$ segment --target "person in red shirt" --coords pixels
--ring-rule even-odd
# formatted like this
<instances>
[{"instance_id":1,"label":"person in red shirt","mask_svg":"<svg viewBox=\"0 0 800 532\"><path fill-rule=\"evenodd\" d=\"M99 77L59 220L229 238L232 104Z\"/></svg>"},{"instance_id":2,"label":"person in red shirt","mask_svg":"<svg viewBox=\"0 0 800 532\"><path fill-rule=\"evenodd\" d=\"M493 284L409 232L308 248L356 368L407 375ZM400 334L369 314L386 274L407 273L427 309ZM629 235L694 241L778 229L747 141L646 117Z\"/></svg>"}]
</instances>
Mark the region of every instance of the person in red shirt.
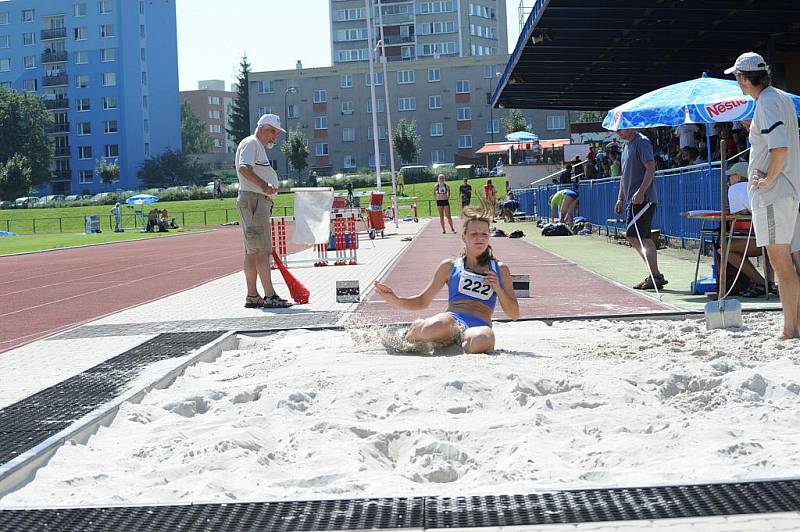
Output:
<instances>
[{"instance_id":1,"label":"person in red shirt","mask_svg":"<svg viewBox=\"0 0 800 532\"><path fill-rule=\"evenodd\" d=\"M492 183L491 179L488 179L484 187L484 199L488 205L493 206L495 205L497 198L497 194L496 187Z\"/></svg>"}]
</instances>

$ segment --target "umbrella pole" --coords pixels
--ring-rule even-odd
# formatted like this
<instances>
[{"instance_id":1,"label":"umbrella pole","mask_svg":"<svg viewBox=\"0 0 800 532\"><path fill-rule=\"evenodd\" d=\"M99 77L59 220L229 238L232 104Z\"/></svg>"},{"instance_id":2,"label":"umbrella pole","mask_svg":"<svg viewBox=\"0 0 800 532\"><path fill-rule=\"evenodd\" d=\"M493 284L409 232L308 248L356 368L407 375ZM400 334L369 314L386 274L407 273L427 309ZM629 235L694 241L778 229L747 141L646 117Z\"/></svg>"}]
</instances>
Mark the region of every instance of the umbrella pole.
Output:
<instances>
[{"instance_id":1,"label":"umbrella pole","mask_svg":"<svg viewBox=\"0 0 800 532\"><path fill-rule=\"evenodd\" d=\"M725 296L726 292L727 250L726 208L726 160L721 156L720 193L721 200L720 217L720 239L719 243L720 251L720 258L718 264L718 300L722 300ZM725 147L725 139L720 140L720 153L724 153Z\"/></svg>"}]
</instances>

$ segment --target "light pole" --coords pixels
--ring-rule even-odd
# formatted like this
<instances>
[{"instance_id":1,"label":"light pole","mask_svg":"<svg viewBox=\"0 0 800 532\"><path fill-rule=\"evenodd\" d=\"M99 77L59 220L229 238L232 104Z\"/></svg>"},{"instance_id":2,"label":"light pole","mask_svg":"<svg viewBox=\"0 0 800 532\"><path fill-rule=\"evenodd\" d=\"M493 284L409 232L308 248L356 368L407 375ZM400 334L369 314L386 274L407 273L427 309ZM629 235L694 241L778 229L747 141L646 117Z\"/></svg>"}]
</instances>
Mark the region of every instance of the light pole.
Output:
<instances>
[{"instance_id":1,"label":"light pole","mask_svg":"<svg viewBox=\"0 0 800 532\"><path fill-rule=\"evenodd\" d=\"M285 122L287 133L286 137L284 142L288 142L289 138L288 134L289 128L288 121L290 117L289 117L287 101L287 96L289 93L296 94L297 92L296 87L289 87L285 90L284 97ZM284 154L286 157L286 178L289 179L289 159L288 155Z\"/></svg>"},{"instance_id":2,"label":"light pole","mask_svg":"<svg viewBox=\"0 0 800 532\"><path fill-rule=\"evenodd\" d=\"M370 91L372 107L373 136L374 138L374 152L376 175L376 184L377 190L381 190L380 159L380 153L378 133L377 114L377 106L375 90L375 78L373 60L374 51L372 48L373 39L372 16L372 8L370 5L370 0L365 0L365 6L368 42L371 44L368 50L370 85ZM389 106L390 102L386 101L384 105ZM384 84L388 83L388 80L384 78Z\"/></svg>"},{"instance_id":3,"label":"light pole","mask_svg":"<svg viewBox=\"0 0 800 532\"><path fill-rule=\"evenodd\" d=\"M397 182L395 172L395 168L391 114L391 108L388 89L388 80L386 62L383 24L381 0L378 0L378 7L380 31L380 40L378 41L381 51L381 58L382 70L384 78L384 91L385 95L389 150L390 158L390 172L392 187L393 198L392 202L393 206L394 218L396 228L399 227L399 215L397 189Z\"/></svg>"},{"instance_id":4,"label":"light pole","mask_svg":"<svg viewBox=\"0 0 800 532\"><path fill-rule=\"evenodd\" d=\"M494 142L494 134L493 113L493 106L491 100L493 93L493 89L492 84L494 78L501 74L497 72L494 72L492 77L488 79L490 88L489 95L490 119L490 128L491 142Z\"/></svg>"}]
</instances>

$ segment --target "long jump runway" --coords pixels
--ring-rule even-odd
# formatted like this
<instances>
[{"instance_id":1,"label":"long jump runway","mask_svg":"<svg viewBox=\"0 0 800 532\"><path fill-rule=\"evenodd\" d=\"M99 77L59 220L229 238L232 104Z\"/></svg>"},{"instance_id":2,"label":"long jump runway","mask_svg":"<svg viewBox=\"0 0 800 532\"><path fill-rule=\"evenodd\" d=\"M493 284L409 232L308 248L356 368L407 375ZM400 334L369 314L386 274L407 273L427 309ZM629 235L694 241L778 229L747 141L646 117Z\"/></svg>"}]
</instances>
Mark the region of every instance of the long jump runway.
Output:
<instances>
[{"instance_id":1,"label":"long jump runway","mask_svg":"<svg viewBox=\"0 0 800 532\"><path fill-rule=\"evenodd\" d=\"M241 229L237 227L223 227L208 232L149 239L4 257L0 259L0 353L109 314L180 292L241 270L243 257ZM303 249L289 243L289 253ZM292 226L287 227L287 241L291 238Z\"/></svg>"},{"instance_id":2,"label":"long jump runway","mask_svg":"<svg viewBox=\"0 0 800 532\"><path fill-rule=\"evenodd\" d=\"M508 265L513 275L526 274L530 277L531 297L520 300L520 318L537 319L589 316L612 316L674 312L676 309L653 298L613 282L572 262L544 250L522 239L493 238L491 242L494 254L501 261ZM400 296L409 296L420 292L426 287L442 259L458 255L464 246L460 236L460 223L456 222L457 234L442 234L438 221L434 218L382 279ZM411 321L421 315L417 312L411 312L391 307L372 290L357 311L371 321L386 323ZM445 286L437 295L426 315L445 311L447 307L447 290ZM631 268L640 268L644 276L646 268L632 250L631 255ZM495 319L506 318L498 304Z\"/></svg>"}]
</instances>

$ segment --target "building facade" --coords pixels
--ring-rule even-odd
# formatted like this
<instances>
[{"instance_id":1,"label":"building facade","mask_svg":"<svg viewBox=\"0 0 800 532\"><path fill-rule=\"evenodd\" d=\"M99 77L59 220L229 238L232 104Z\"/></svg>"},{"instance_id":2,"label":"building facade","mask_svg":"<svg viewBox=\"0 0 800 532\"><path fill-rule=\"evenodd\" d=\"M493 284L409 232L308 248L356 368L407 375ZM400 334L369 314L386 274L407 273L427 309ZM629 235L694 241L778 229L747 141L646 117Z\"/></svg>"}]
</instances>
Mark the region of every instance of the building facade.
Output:
<instances>
[{"instance_id":1,"label":"building facade","mask_svg":"<svg viewBox=\"0 0 800 532\"><path fill-rule=\"evenodd\" d=\"M417 161L406 162L418 164L486 162L474 154L486 142L505 140L500 121L509 110L491 108L487 101L509 56L461 57L388 62L385 80L380 64L376 64L376 93L381 167L388 167L389 133L387 129L387 109L391 112L392 127L396 127L400 119L415 121L421 141L421 152ZM281 115L285 128L300 128L309 140L309 168L321 174L353 171L357 168L375 167L368 63L350 63L328 67L251 73L249 92L252 125L263 112ZM569 138L569 120L567 111L523 110L527 125L543 139ZM268 152L280 174L289 175L288 162L278 148ZM390 92L387 103L385 88Z\"/></svg>"},{"instance_id":2,"label":"building facade","mask_svg":"<svg viewBox=\"0 0 800 532\"><path fill-rule=\"evenodd\" d=\"M408 61L450 57L478 57L508 54L505 1L498 0L380 0L380 11L377 0L371 0L374 8L373 44L382 38L386 48L387 61ZM330 0L332 65L367 61L370 48L367 41L367 10L364 0Z\"/></svg>"},{"instance_id":3,"label":"building facade","mask_svg":"<svg viewBox=\"0 0 800 532\"><path fill-rule=\"evenodd\" d=\"M235 153L236 147L227 132L232 111L233 102L237 93L225 90L225 82L221 80L204 80L198 82L198 90L180 92L181 105L188 101L193 112L206 126L206 130L214 139L214 144L208 153L217 155Z\"/></svg>"},{"instance_id":4,"label":"building facade","mask_svg":"<svg viewBox=\"0 0 800 532\"><path fill-rule=\"evenodd\" d=\"M39 193L91 193L118 188L136 188L140 182L136 172L143 160L168 148L181 148L178 84L175 0L8 0L0 4L0 85L10 89L35 93L43 98L46 108L52 112L55 124L50 132L55 148L53 181ZM104 185L94 171L100 159L120 165L120 177L117 183Z\"/></svg>"}]
</instances>

